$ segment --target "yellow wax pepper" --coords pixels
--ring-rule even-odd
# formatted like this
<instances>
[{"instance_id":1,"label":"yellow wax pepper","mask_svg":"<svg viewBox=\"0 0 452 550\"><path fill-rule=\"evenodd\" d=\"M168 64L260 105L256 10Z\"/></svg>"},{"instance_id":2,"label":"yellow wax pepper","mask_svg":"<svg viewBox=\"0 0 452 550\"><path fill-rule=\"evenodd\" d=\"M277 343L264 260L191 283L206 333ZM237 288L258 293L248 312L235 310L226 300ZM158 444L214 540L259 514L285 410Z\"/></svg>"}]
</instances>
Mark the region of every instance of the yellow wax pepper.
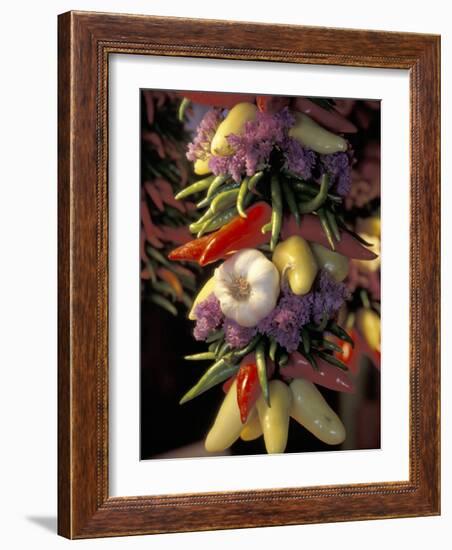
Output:
<instances>
[{"instance_id":1,"label":"yellow wax pepper","mask_svg":"<svg viewBox=\"0 0 452 550\"><path fill-rule=\"evenodd\" d=\"M289 414L291 403L291 393L289 387L283 382L279 380L272 380L269 384L269 393L271 406L268 406L262 394L256 404L260 423L263 432L266 449L269 454L274 453L284 453L287 444L289 420Z\"/></svg>"},{"instance_id":2,"label":"yellow wax pepper","mask_svg":"<svg viewBox=\"0 0 452 550\"><path fill-rule=\"evenodd\" d=\"M367 308L361 308L356 314L356 324L371 349L380 352L381 324L380 317L374 310Z\"/></svg>"},{"instance_id":3,"label":"yellow wax pepper","mask_svg":"<svg viewBox=\"0 0 452 550\"><path fill-rule=\"evenodd\" d=\"M214 292L215 284L215 278L211 277L204 285L199 292L195 298L193 302L192 307L188 316L189 320L196 320L195 310L197 305L201 302L205 300Z\"/></svg>"},{"instance_id":4,"label":"yellow wax pepper","mask_svg":"<svg viewBox=\"0 0 452 550\"><path fill-rule=\"evenodd\" d=\"M327 270L330 275L338 282L343 281L347 276L349 269L349 259L345 256L316 243L309 243L319 268Z\"/></svg>"},{"instance_id":5,"label":"yellow wax pepper","mask_svg":"<svg viewBox=\"0 0 452 550\"><path fill-rule=\"evenodd\" d=\"M345 429L341 421L334 411L331 409L315 385L306 379L299 378L292 381L290 385L290 389L292 393L292 402L290 414L294 419L324 443L331 445L336 445L342 443L345 439Z\"/></svg>"},{"instance_id":6,"label":"yellow wax pepper","mask_svg":"<svg viewBox=\"0 0 452 550\"><path fill-rule=\"evenodd\" d=\"M306 147L320 154L330 154L338 152L345 152L347 149L347 142L341 137L326 130L305 114L299 113L294 113L296 120L295 124L289 131L289 136L294 138Z\"/></svg>"},{"instance_id":7,"label":"yellow wax pepper","mask_svg":"<svg viewBox=\"0 0 452 550\"><path fill-rule=\"evenodd\" d=\"M279 243L275 248L272 260L281 274L281 278L286 277L293 293L299 295L303 295L309 292L311 288L318 271L318 267L315 258L307 242L300 236L295 235Z\"/></svg>"},{"instance_id":8,"label":"yellow wax pepper","mask_svg":"<svg viewBox=\"0 0 452 550\"><path fill-rule=\"evenodd\" d=\"M231 109L224 120L220 123L212 140L211 145L211 154L225 156L232 154L233 152L226 138L231 134L239 135L243 133L246 122L255 120L257 112L257 107L251 103L243 102L236 105Z\"/></svg>"},{"instance_id":9,"label":"yellow wax pepper","mask_svg":"<svg viewBox=\"0 0 452 550\"><path fill-rule=\"evenodd\" d=\"M209 162L210 158L205 158L207 159L198 159L195 161L193 169L194 169L195 174L200 175L206 175L210 173L211 173L211 171L209 167Z\"/></svg>"}]
</instances>

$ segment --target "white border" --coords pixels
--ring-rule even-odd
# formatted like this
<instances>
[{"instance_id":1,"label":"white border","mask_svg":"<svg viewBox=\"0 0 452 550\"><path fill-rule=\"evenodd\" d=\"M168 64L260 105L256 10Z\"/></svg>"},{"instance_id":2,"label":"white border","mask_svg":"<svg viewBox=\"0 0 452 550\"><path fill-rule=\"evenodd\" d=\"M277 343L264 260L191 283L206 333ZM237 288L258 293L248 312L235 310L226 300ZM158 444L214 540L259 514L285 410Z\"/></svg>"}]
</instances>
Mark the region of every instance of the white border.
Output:
<instances>
[{"instance_id":1,"label":"white border","mask_svg":"<svg viewBox=\"0 0 452 550\"><path fill-rule=\"evenodd\" d=\"M110 149L109 153L110 249L110 491L111 496L169 494L176 493L275 488L332 484L407 480L409 473L409 333L409 92L408 71L217 60L121 55L110 56ZM382 267L382 450L290 454L269 456L222 457L139 461L139 269L138 254L139 232L139 88L185 89L323 96L372 98L382 99L382 245L384 252Z\"/></svg>"}]
</instances>

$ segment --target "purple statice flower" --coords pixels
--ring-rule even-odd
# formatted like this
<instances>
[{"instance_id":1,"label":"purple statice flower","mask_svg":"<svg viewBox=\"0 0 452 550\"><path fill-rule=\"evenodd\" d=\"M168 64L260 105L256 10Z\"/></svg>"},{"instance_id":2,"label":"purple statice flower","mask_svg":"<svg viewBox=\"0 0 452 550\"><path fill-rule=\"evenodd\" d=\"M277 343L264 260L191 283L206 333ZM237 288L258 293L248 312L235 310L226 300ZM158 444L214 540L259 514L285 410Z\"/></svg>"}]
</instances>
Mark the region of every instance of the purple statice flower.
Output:
<instances>
[{"instance_id":1,"label":"purple statice flower","mask_svg":"<svg viewBox=\"0 0 452 550\"><path fill-rule=\"evenodd\" d=\"M351 186L351 155L345 152L332 153L334 154L323 155L320 157L323 170L331 177L331 188L333 186L339 196L346 196L350 192Z\"/></svg>"},{"instance_id":2,"label":"purple statice flower","mask_svg":"<svg viewBox=\"0 0 452 550\"><path fill-rule=\"evenodd\" d=\"M325 314L330 318L337 312L349 296L349 291L344 283L335 281L326 270L322 270L317 279L316 288L312 293L313 300L312 305L312 318L315 323L320 323L322 320Z\"/></svg>"},{"instance_id":3,"label":"purple statice flower","mask_svg":"<svg viewBox=\"0 0 452 550\"><path fill-rule=\"evenodd\" d=\"M244 327L240 325L232 319L225 318L223 324L223 328L225 336L225 341L233 348L240 348L247 345L255 335L256 331L256 327Z\"/></svg>"},{"instance_id":4,"label":"purple statice flower","mask_svg":"<svg viewBox=\"0 0 452 550\"><path fill-rule=\"evenodd\" d=\"M211 109L205 114L198 127L196 135L193 141L188 144L187 159L193 162L199 159L205 159L210 152L210 147L212 139L215 134L216 130L222 119L221 112L219 109Z\"/></svg>"},{"instance_id":5,"label":"purple statice flower","mask_svg":"<svg viewBox=\"0 0 452 550\"><path fill-rule=\"evenodd\" d=\"M306 180L310 178L312 174L312 171L316 161L316 154L311 150L304 148L295 138L287 137L284 141L281 148L285 158L284 168L290 172Z\"/></svg>"},{"instance_id":6,"label":"purple statice flower","mask_svg":"<svg viewBox=\"0 0 452 550\"><path fill-rule=\"evenodd\" d=\"M220 307L220 303L216 296L212 293L207 299L199 303L195 308L196 324L194 331L194 336L196 340L205 340L211 332L218 327L223 319L223 314Z\"/></svg>"},{"instance_id":7,"label":"purple statice flower","mask_svg":"<svg viewBox=\"0 0 452 550\"><path fill-rule=\"evenodd\" d=\"M272 337L290 353L294 351L298 348L300 340L300 333L302 326L310 321L313 301L313 294L309 293L303 296L298 296L294 294L288 289L283 289L282 297L275 309L260 322L257 327L258 332Z\"/></svg>"},{"instance_id":8,"label":"purple statice flower","mask_svg":"<svg viewBox=\"0 0 452 550\"><path fill-rule=\"evenodd\" d=\"M209 167L215 175L229 173L235 181L240 181L243 175L251 176L258 170L265 168L268 163L270 155L274 147L281 146L287 139L287 131L294 123L295 119L288 109L286 108L275 114L257 112L255 120L246 122L242 135L232 134L227 137L229 143L234 151L232 155L224 156L213 155L209 162Z\"/></svg>"}]
</instances>

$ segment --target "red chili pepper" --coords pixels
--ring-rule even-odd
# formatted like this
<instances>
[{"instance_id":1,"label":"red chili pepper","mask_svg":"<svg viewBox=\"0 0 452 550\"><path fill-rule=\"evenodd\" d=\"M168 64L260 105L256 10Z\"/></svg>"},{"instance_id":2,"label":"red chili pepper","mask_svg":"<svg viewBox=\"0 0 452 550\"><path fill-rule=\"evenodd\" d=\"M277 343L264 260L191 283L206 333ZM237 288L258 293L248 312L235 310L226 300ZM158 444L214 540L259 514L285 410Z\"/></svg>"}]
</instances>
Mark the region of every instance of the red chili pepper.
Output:
<instances>
[{"instance_id":1,"label":"red chili pepper","mask_svg":"<svg viewBox=\"0 0 452 550\"><path fill-rule=\"evenodd\" d=\"M316 362L319 368L319 371L314 370L309 362L298 352L293 352L290 356L288 362L284 368L280 369L280 373L283 378L304 378L314 383L336 391L345 392L353 392L354 388L353 383L347 375L331 364L321 359L316 357Z\"/></svg>"},{"instance_id":2,"label":"red chili pepper","mask_svg":"<svg viewBox=\"0 0 452 550\"><path fill-rule=\"evenodd\" d=\"M237 399L242 423L245 424L248 417L249 413L256 402L261 391L258 376L256 363L247 363L241 365L237 375Z\"/></svg>"},{"instance_id":3,"label":"red chili pepper","mask_svg":"<svg viewBox=\"0 0 452 550\"><path fill-rule=\"evenodd\" d=\"M256 96L249 94L224 93L193 91L187 91L185 92L178 92L179 97L184 97L195 103L211 106L221 107L229 109L238 103L245 102L254 103Z\"/></svg>"},{"instance_id":4,"label":"red chili pepper","mask_svg":"<svg viewBox=\"0 0 452 550\"><path fill-rule=\"evenodd\" d=\"M177 260L198 261L203 253L212 235L207 235L198 239L192 240L175 249L170 252L168 256L170 260Z\"/></svg>"},{"instance_id":5,"label":"red chili pepper","mask_svg":"<svg viewBox=\"0 0 452 550\"><path fill-rule=\"evenodd\" d=\"M228 254L237 250L250 247L254 248L268 241L268 235L262 234L261 227L269 221L271 217L271 208L266 202L258 202L246 210L247 218L236 217L217 231L203 237L191 241L173 250L168 257L172 260L180 260L197 261L202 267L224 257Z\"/></svg>"},{"instance_id":6,"label":"red chili pepper","mask_svg":"<svg viewBox=\"0 0 452 550\"><path fill-rule=\"evenodd\" d=\"M267 95L269 96L257 96L256 101L257 106L259 111L268 113L273 114L280 111L285 107L288 106L291 98L287 97L275 96Z\"/></svg>"},{"instance_id":7,"label":"red chili pepper","mask_svg":"<svg viewBox=\"0 0 452 550\"><path fill-rule=\"evenodd\" d=\"M199 261L200 265L204 266L217 260L234 251L245 248L254 248L267 242L269 237L261 232L262 226L269 222L271 217L271 208L266 202L258 202L246 210L247 217L243 218L239 216L236 217L212 235Z\"/></svg>"}]
</instances>

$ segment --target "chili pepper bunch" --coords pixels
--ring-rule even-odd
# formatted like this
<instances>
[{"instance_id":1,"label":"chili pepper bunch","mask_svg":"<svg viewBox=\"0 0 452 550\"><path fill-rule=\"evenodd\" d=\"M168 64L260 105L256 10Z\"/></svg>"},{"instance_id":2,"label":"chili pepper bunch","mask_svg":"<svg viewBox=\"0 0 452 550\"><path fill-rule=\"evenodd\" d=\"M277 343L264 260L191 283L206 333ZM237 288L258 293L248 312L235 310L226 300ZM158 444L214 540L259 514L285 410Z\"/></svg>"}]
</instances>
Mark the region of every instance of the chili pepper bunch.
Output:
<instances>
[{"instance_id":1,"label":"chili pepper bunch","mask_svg":"<svg viewBox=\"0 0 452 550\"><path fill-rule=\"evenodd\" d=\"M332 249L339 238L339 227L344 225L341 209L344 197L350 191L352 152L344 138L324 128L306 114L291 110L288 105L275 112L260 110L254 102L244 102L236 103L229 111L216 107L208 111L201 122L193 142L189 144L187 157L194 162L194 173L206 176L180 192L176 198L183 199L195 193L204 193L204 197L197 204L198 209L204 210L195 222L190 225L190 231L200 237L219 228L238 214L244 218L246 207L259 200L265 200L272 205L272 217L269 223L262 227L262 231L271 233L270 245L272 250L277 244L283 213L290 212L298 222L301 215L313 212L317 215ZM263 110L269 103L256 102Z\"/></svg>"},{"instance_id":2,"label":"chili pepper bunch","mask_svg":"<svg viewBox=\"0 0 452 550\"><path fill-rule=\"evenodd\" d=\"M141 219L141 244L140 248L141 268L141 289L144 297L173 314L177 314L177 304L190 309L196 286L197 267L175 264L167 260L168 252L174 247L185 243L191 239L187 226L194 218L194 203L175 200L174 194L188 183L190 175L190 168L182 143L187 141L187 134L177 115L178 98L172 93L144 90L142 98L142 128L141 203L140 209Z\"/></svg>"},{"instance_id":3,"label":"chili pepper bunch","mask_svg":"<svg viewBox=\"0 0 452 550\"><path fill-rule=\"evenodd\" d=\"M344 344L354 347L353 339L337 322L337 313L350 294L343 282L349 271L350 259L369 261L376 257L346 226L341 214L342 196L350 162L346 140L326 130L304 114L294 116L286 106L272 113L261 113L252 102L242 102L232 106L226 117L217 109L208 112L201 123L197 136L189 148L188 156L195 164L195 172L213 172L199 182L182 190L176 198L180 199L203 190L207 193L197 206L207 211L189 227L198 237L169 253L169 260L190 261L204 266L223 260L196 297L189 317L196 322L194 336L208 345L206 352L186 357L189 361L211 361L210 365L195 385L180 399L183 404L222 382L226 396L205 442L208 451L217 452L226 449L239 437L249 441L263 434L267 452L285 452L289 419L293 418L327 444L340 444L345 438L345 427L317 389L317 384L339 391L353 391L353 383L346 373L348 366L340 357ZM340 162L343 172L332 169L331 156L344 154Z\"/></svg>"}]
</instances>

